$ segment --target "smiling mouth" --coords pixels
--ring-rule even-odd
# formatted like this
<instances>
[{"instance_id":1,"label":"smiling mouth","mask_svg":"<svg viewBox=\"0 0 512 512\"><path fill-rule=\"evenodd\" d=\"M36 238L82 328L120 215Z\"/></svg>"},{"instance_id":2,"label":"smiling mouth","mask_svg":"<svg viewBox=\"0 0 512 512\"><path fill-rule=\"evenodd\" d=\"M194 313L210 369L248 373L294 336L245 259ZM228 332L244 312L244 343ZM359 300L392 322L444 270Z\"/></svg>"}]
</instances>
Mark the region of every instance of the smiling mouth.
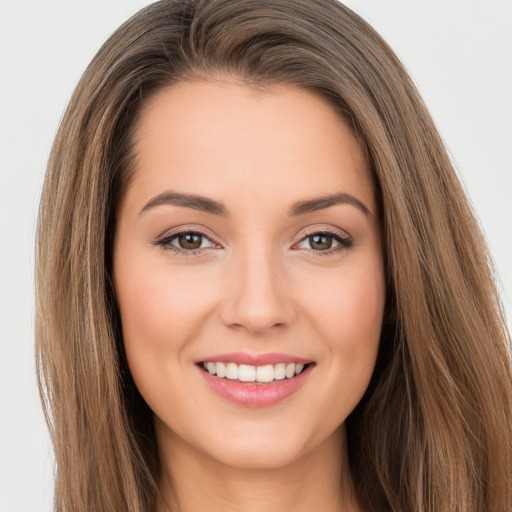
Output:
<instances>
[{"instance_id":1,"label":"smiling mouth","mask_svg":"<svg viewBox=\"0 0 512 512\"><path fill-rule=\"evenodd\" d=\"M305 371L310 366L315 363L300 364L298 363L281 363L258 366L243 364L237 364L233 362L226 363L222 362L203 361L197 364L201 369L216 377L242 383L268 384L276 381L292 379Z\"/></svg>"}]
</instances>

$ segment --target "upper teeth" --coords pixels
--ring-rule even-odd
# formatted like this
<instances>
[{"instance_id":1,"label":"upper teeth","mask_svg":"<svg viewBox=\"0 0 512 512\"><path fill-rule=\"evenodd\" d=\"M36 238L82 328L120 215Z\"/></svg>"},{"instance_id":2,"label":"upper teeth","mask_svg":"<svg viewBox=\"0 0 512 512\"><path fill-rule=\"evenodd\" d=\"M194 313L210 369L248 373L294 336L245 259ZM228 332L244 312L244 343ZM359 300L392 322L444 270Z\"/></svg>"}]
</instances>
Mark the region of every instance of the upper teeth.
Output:
<instances>
[{"instance_id":1,"label":"upper teeth","mask_svg":"<svg viewBox=\"0 0 512 512\"><path fill-rule=\"evenodd\" d=\"M228 363L216 362L204 362L203 366L209 373L218 377L225 378L232 380L239 380L245 382L257 382L266 383L275 380L281 380L285 378L291 378L300 373L304 369L304 364L287 363L279 363L275 365L255 366L243 364L238 365L232 362Z\"/></svg>"}]
</instances>

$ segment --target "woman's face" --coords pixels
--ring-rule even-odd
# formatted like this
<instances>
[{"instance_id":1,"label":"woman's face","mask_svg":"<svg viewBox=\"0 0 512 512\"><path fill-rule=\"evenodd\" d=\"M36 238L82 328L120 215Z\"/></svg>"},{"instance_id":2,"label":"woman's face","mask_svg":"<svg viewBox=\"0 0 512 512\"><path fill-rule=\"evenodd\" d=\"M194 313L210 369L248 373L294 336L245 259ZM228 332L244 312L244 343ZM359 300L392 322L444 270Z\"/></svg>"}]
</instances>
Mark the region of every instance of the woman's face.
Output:
<instances>
[{"instance_id":1,"label":"woman's face","mask_svg":"<svg viewBox=\"0 0 512 512\"><path fill-rule=\"evenodd\" d=\"M157 94L144 108L137 127L135 139L135 173L119 207L114 254L114 280L121 316L127 359L136 386L155 415L158 442L167 449L186 444L188 449L235 467L279 467L308 454L342 435L344 421L363 396L373 371L378 348L385 297L383 261L375 195L368 167L357 140L326 101L304 90L285 85L262 91L232 82L203 82L180 83Z\"/></svg>"}]
</instances>

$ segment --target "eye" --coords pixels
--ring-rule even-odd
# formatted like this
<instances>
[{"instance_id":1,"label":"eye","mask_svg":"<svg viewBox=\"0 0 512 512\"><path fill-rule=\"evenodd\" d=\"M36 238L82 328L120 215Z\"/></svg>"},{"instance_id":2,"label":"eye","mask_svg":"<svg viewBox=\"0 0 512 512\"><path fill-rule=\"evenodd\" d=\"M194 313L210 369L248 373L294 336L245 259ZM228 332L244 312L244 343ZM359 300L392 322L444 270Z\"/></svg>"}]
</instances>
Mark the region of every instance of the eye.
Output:
<instances>
[{"instance_id":1,"label":"eye","mask_svg":"<svg viewBox=\"0 0 512 512\"><path fill-rule=\"evenodd\" d=\"M158 245L165 249L174 251L178 253L184 254L188 253L193 254L203 249L220 247L203 233L194 231L183 231L176 233L164 237L156 242L156 245Z\"/></svg>"},{"instance_id":2,"label":"eye","mask_svg":"<svg viewBox=\"0 0 512 512\"><path fill-rule=\"evenodd\" d=\"M343 236L338 233L334 233L326 231L317 231L306 235L298 244L293 247L300 249L306 249L321 253L330 254L351 246L352 242L351 238L347 236Z\"/></svg>"}]
</instances>

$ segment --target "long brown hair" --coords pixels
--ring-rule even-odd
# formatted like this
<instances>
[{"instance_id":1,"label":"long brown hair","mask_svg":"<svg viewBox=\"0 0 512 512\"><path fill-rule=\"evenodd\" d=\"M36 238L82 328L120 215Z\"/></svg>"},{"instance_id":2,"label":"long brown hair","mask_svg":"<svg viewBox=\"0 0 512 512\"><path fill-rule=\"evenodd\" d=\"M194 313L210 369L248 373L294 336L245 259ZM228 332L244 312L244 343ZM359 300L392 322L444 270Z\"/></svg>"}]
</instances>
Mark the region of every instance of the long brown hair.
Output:
<instances>
[{"instance_id":1,"label":"long brown hair","mask_svg":"<svg viewBox=\"0 0 512 512\"><path fill-rule=\"evenodd\" d=\"M492 265L479 228L427 109L399 60L384 41L366 22L335 0L164 0L145 8L119 28L102 47L80 80L62 122L51 153L40 208L37 243L37 294L36 339L41 392L55 448L56 464L55 510L59 512L118 511L149 512L155 508L159 464L151 413L135 388L125 363L118 311L111 281L111 257L117 204L131 173L132 136L140 107L157 91L176 82L222 75L254 85L291 84L323 96L333 105L364 145L371 166L381 209L388 284L387 310L376 369L363 400L347 420L351 472L362 504L370 511L457 512L502 512L512 509L512 386L509 339L492 275Z\"/></svg>"}]
</instances>

